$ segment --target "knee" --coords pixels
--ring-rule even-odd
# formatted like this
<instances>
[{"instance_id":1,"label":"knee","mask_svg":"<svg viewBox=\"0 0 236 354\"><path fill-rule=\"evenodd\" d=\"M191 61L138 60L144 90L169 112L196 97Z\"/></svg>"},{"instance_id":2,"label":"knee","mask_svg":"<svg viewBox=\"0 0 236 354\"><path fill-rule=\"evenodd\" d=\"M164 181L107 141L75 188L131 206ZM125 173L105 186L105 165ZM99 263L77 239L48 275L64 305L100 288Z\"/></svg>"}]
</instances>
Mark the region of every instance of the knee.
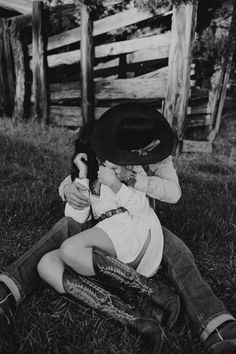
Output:
<instances>
[{"instance_id":1,"label":"knee","mask_svg":"<svg viewBox=\"0 0 236 354\"><path fill-rule=\"evenodd\" d=\"M37 270L40 277L45 280L47 278L49 270L51 267L52 263L52 259L51 252L50 252L46 254L40 259L40 260L37 266Z\"/></svg>"},{"instance_id":2,"label":"knee","mask_svg":"<svg viewBox=\"0 0 236 354\"><path fill-rule=\"evenodd\" d=\"M71 239L66 239L62 244L59 251L60 258L64 261L63 262L69 266L73 266L73 264L78 262L80 257L81 251L82 253L83 246L82 241L81 243L79 239L77 240L76 241L76 246L74 243Z\"/></svg>"}]
</instances>

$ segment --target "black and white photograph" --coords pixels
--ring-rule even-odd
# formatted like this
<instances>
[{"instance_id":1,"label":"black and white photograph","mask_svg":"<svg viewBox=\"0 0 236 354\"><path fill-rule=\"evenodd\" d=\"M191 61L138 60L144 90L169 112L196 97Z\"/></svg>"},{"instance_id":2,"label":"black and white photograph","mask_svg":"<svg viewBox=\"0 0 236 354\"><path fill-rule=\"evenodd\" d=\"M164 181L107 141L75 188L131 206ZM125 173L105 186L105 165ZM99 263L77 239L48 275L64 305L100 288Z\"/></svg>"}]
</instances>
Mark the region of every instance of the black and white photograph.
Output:
<instances>
[{"instance_id":1,"label":"black and white photograph","mask_svg":"<svg viewBox=\"0 0 236 354\"><path fill-rule=\"evenodd\" d=\"M0 354L236 354L236 0L0 0Z\"/></svg>"}]
</instances>

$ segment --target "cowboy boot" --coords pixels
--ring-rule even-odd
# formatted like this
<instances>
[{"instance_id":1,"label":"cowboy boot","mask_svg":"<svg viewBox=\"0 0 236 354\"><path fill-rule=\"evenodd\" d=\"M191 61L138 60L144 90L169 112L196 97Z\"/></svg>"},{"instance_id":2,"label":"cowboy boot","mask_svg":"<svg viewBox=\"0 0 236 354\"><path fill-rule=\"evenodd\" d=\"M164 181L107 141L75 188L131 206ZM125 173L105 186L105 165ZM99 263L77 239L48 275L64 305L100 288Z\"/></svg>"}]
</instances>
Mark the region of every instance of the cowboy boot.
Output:
<instances>
[{"instance_id":1,"label":"cowboy boot","mask_svg":"<svg viewBox=\"0 0 236 354\"><path fill-rule=\"evenodd\" d=\"M0 281L0 327L4 326L2 327L8 328L12 326L13 322L14 313L16 309L16 303L13 295L9 289L5 284L4 282Z\"/></svg>"},{"instance_id":2,"label":"cowboy boot","mask_svg":"<svg viewBox=\"0 0 236 354\"><path fill-rule=\"evenodd\" d=\"M118 297L109 292L99 285L91 280L76 273L69 268L65 268L62 279L64 289L66 293L71 295L75 298L104 314L115 319L123 325L127 326L146 338L154 344L152 352L153 354L157 354L161 353L163 344L164 336L165 336L163 331L157 320L142 309L135 309L130 305L125 303Z\"/></svg>"},{"instance_id":3,"label":"cowboy boot","mask_svg":"<svg viewBox=\"0 0 236 354\"><path fill-rule=\"evenodd\" d=\"M111 284L116 284L125 289L129 288L135 291L139 294L148 296L154 304L162 308L165 312L167 325L172 329L178 318L180 310L180 299L178 295L172 292L170 288L162 282L156 282L138 273L131 267L124 263L123 263L116 258L106 254L98 248L93 248L93 266L96 274L105 281L113 282Z\"/></svg>"}]
</instances>

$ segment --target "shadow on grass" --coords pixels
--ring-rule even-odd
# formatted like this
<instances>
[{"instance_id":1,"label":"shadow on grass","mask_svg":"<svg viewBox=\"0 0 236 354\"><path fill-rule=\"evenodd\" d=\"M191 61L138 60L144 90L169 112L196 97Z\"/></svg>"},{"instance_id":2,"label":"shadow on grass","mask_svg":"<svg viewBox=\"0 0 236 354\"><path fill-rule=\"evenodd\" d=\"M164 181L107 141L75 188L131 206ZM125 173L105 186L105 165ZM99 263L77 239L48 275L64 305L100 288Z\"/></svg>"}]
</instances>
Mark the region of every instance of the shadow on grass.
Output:
<instances>
[{"instance_id":1,"label":"shadow on grass","mask_svg":"<svg viewBox=\"0 0 236 354\"><path fill-rule=\"evenodd\" d=\"M219 168L212 162L207 165L197 161L191 166L179 174L183 195L181 201L175 205L159 203L157 211L162 223L183 239L193 252L203 275L232 313L236 315L235 284L235 194L236 189L233 171L226 166ZM50 151L44 146L40 147L20 140L0 136L0 193L1 227L0 238L1 245L0 258L2 268L16 259L48 231L51 226L63 215L63 205L58 196L57 189L62 179L67 175L70 163L64 155L60 155L60 147L57 154ZM41 285L19 308L15 320L15 330L7 341L2 339L0 350L3 354L22 353L79 353L83 354L94 353L120 353L124 354L139 353L150 354L150 345L112 320L102 316L78 303L61 297L45 285ZM173 347L178 353L201 354L200 342L191 335L189 325L183 315L178 325L170 335ZM126 300L139 305L144 304L144 300L137 297L133 294L127 294ZM171 348L165 348L164 353L172 353Z\"/></svg>"}]
</instances>

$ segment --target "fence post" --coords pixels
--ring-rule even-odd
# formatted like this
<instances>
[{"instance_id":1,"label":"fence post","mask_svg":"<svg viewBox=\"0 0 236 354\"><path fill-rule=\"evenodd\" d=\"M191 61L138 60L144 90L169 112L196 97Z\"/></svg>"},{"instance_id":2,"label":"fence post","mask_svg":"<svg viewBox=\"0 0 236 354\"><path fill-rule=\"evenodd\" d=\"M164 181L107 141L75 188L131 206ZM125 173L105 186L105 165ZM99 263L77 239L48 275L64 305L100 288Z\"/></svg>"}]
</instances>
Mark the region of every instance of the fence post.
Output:
<instances>
[{"instance_id":1,"label":"fence post","mask_svg":"<svg viewBox=\"0 0 236 354\"><path fill-rule=\"evenodd\" d=\"M11 34L11 43L14 63L15 73L15 99L13 117L19 120L23 118L25 111L26 89L26 71L25 67L26 59L24 50L23 45L23 38L20 38L20 30L18 30L14 19L10 19L11 23L11 28L10 26Z\"/></svg>"},{"instance_id":2,"label":"fence post","mask_svg":"<svg viewBox=\"0 0 236 354\"><path fill-rule=\"evenodd\" d=\"M171 41L169 59L167 89L164 114L176 133L179 141L183 139L187 114L187 109L190 92L190 77L192 53L192 48L194 43L196 24L198 0L197 0L192 3L176 5L173 8L171 36Z\"/></svg>"},{"instance_id":3,"label":"fence post","mask_svg":"<svg viewBox=\"0 0 236 354\"><path fill-rule=\"evenodd\" d=\"M94 57L93 34L93 23L90 14L90 8L81 2L81 42L80 46L81 52L80 66L81 70L81 106L82 110L83 124L90 120L94 119L94 94L93 71Z\"/></svg>"},{"instance_id":4,"label":"fence post","mask_svg":"<svg viewBox=\"0 0 236 354\"><path fill-rule=\"evenodd\" d=\"M6 116L11 117L13 113L14 107L14 101L15 93L14 86L15 88L14 81L14 75L13 60L11 52L10 37L9 32L8 23L7 19L0 19L0 77L1 99L1 106L2 114Z\"/></svg>"},{"instance_id":5,"label":"fence post","mask_svg":"<svg viewBox=\"0 0 236 354\"><path fill-rule=\"evenodd\" d=\"M43 21L44 5L42 1L33 0L32 23L32 61L33 83L33 97L35 108L35 114L39 120L41 120L46 123L48 119L48 97L47 74L47 62L46 51L45 28L45 22Z\"/></svg>"}]
</instances>

